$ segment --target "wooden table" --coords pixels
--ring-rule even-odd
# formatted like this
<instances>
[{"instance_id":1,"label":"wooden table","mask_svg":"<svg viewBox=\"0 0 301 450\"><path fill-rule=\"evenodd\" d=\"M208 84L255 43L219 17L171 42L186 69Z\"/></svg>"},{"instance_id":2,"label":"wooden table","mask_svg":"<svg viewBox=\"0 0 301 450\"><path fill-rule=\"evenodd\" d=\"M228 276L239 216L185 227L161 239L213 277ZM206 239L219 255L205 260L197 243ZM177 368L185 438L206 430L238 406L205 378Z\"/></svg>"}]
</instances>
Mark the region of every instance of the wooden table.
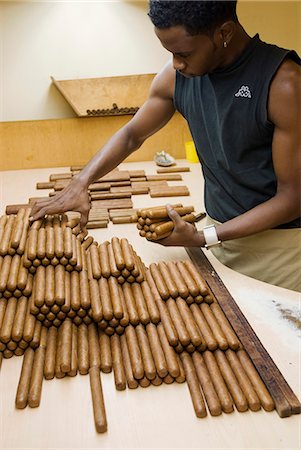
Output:
<instances>
[{"instance_id":1,"label":"wooden table","mask_svg":"<svg viewBox=\"0 0 301 450\"><path fill-rule=\"evenodd\" d=\"M71 449L95 448L114 449L234 449L300 449L300 414L282 420L276 412L237 413L201 419L195 417L188 391L187 384L174 384L116 392L112 374L102 375L102 380L108 420L108 432L102 436L95 433L88 376L44 381L41 405L35 409L16 410L14 406L15 395L23 358L14 357L9 360L4 360L0 374L0 448ZM206 255L291 387L300 399L300 350L299 331L292 321L294 317L300 320L300 294L255 280L237 273L219 263L209 251ZM40 195L35 189L36 181L46 181L51 173L66 172L66 168L46 169L0 173L0 185L1 215L6 204L27 202L28 197ZM90 231L99 243L114 236L127 237L146 264L162 260L187 259L188 255L183 248L165 248L142 239L133 225L111 225L106 229ZM191 197L173 198L172 202L182 201L184 205L194 204L197 210L203 210L203 185L199 165L191 164L191 172L183 174L183 184L188 185L192 193ZM134 207L163 204L161 199L149 199L147 195L134 196ZM155 173L155 164L151 162L121 165L125 168L145 169L148 174Z\"/></svg>"}]
</instances>

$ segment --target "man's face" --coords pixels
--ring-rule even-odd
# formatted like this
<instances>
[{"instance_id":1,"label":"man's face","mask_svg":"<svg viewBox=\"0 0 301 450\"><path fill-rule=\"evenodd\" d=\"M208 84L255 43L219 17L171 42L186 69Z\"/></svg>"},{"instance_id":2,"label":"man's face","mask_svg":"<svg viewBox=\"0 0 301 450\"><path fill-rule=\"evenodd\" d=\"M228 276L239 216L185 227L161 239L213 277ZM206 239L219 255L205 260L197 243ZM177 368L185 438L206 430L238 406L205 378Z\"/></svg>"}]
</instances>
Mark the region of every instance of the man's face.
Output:
<instances>
[{"instance_id":1,"label":"man's face","mask_svg":"<svg viewBox=\"0 0 301 450\"><path fill-rule=\"evenodd\" d=\"M155 32L161 43L165 49L172 53L173 57L173 67L186 77L200 76L211 72L218 68L220 60L220 55L214 40L207 35L203 34L193 36L189 35L184 27L180 26L177 26L165 29L161 29L155 28Z\"/></svg>"}]
</instances>

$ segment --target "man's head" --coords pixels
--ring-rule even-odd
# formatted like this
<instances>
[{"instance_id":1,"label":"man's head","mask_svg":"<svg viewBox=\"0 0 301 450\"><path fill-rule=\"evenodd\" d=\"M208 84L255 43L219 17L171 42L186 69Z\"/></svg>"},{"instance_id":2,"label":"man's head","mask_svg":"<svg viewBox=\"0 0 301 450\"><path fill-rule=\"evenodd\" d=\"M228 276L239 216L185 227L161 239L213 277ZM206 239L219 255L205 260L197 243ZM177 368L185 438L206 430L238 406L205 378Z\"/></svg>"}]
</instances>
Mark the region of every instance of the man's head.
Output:
<instances>
[{"instance_id":1,"label":"man's head","mask_svg":"<svg viewBox=\"0 0 301 450\"><path fill-rule=\"evenodd\" d=\"M190 76L202 75L216 69L222 64L226 49L229 45L236 28L238 21L236 13L236 1L207 1L203 0L197 1L178 1L150 0L149 5L149 16L155 27L155 31L163 46L173 54L174 62L174 67L185 75Z\"/></svg>"}]
</instances>

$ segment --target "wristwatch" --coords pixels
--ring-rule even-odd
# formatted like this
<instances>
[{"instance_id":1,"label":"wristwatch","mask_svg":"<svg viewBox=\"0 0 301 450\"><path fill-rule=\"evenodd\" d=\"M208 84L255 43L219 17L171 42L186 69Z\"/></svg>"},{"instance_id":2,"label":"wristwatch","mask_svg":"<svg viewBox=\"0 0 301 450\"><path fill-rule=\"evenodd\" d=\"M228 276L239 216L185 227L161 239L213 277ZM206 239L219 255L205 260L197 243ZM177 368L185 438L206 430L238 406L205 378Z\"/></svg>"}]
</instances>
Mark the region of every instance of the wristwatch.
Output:
<instances>
[{"instance_id":1,"label":"wristwatch","mask_svg":"<svg viewBox=\"0 0 301 450\"><path fill-rule=\"evenodd\" d=\"M205 248L208 249L215 246L220 246L221 244L221 240L219 240L216 230L216 228L214 224L210 224L212 225L205 226L202 231L203 231L204 236L205 240Z\"/></svg>"}]
</instances>

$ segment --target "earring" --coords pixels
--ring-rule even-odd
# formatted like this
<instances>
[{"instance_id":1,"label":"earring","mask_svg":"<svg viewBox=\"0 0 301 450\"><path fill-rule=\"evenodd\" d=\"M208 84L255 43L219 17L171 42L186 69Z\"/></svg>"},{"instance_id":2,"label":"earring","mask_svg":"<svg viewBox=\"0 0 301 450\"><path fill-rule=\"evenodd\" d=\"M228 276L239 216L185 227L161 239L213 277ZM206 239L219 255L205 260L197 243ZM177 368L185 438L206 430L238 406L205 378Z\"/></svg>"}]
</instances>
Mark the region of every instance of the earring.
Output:
<instances>
[{"instance_id":1,"label":"earring","mask_svg":"<svg viewBox=\"0 0 301 450\"><path fill-rule=\"evenodd\" d=\"M226 48L228 44L227 43L225 40L223 44L224 48Z\"/></svg>"}]
</instances>

